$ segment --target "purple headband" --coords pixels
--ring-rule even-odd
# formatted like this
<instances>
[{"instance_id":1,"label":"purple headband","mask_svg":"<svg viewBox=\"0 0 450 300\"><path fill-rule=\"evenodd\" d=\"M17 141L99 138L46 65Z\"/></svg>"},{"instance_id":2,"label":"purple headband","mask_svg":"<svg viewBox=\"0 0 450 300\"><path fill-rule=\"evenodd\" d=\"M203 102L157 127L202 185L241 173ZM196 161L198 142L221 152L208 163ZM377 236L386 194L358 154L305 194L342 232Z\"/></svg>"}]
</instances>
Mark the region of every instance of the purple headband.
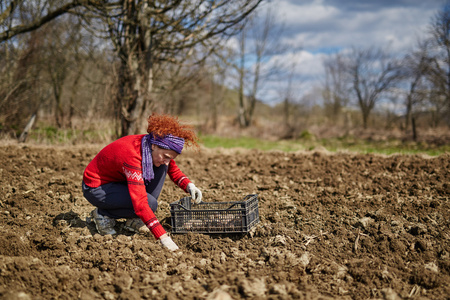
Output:
<instances>
[{"instance_id":1,"label":"purple headband","mask_svg":"<svg viewBox=\"0 0 450 300\"><path fill-rule=\"evenodd\" d=\"M154 137L154 136L150 134L148 135L151 135L150 140L149 140L151 144L154 144L164 149L171 150L175 151L176 153L181 154L182 150L184 146L184 142L185 142L183 138L177 137L170 134L167 135L161 138L159 137Z\"/></svg>"},{"instance_id":2,"label":"purple headband","mask_svg":"<svg viewBox=\"0 0 450 300\"><path fill-rule=\"evenodd\" d=\"M179 137L174 136L169 134L161 138L159 137L155 137L150 133L143 137L141 142L142 156L142 160L143 178L148 181L151 181L154 177L152 156L151 144L154 144L164 149L171 150L175 151L176 153L180 154L184 146L184 139Z\"/></svg>"}]
</instances>

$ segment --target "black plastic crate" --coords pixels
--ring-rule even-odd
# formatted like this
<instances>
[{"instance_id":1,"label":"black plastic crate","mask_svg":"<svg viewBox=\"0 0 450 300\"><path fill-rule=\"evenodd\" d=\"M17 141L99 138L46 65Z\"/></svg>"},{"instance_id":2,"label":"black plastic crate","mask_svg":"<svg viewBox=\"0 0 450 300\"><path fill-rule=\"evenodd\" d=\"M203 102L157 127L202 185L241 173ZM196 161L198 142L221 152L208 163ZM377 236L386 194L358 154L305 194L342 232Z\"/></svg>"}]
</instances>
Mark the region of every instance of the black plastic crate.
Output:
<instances>
[{"instance_id":1,"label":"black plastic crate","mask_svg":"<svg viewBox=\"0 0 450 300\"><path fill-rule=\"evenodd\" d=\"M199 204L191 204L191 197L186 197L170 204L171 208L171 219L172 233L186 233L190 232L207 233L248 233L259 221L258 198L256 194L245 196L242 201L232 202L203 202Z\"/></svg>"}]
</instances>

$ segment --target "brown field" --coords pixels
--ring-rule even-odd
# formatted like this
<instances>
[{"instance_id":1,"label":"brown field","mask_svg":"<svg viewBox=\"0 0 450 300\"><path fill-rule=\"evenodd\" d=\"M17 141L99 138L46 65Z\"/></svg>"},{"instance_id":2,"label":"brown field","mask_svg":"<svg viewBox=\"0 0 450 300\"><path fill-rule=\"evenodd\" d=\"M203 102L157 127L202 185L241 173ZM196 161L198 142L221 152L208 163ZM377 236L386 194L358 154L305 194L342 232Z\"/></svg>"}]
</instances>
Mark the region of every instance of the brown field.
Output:
<instances>
[{"instance_id":1,"label":"brown field","mask_svg":"<svg viewBox=\"0 0 450 300\"><path fill-rule=\"evenodd\" d=\"M100 236L86 219L93 207L82 197L80 185L84 168L101 148L96 146L52 147L7 144L0 147L0 299L280 299L450 299L450 154L432 157L396 155L392 156L315 152L288 153L241 150L203 150L199 153L188 151L176 159L178 165L203 192L205 201L237 201L246 195L257 193L259 197L260 224L245 236L217 236L194 233L171 235L183 251L176 254L165 251L152 236L132 235L121 230L123 222L118 224L119 236ZM185 193L168 180L165 185L157 216L170 233L170 203L184 197Z\"/></svg>"}]
</instances>

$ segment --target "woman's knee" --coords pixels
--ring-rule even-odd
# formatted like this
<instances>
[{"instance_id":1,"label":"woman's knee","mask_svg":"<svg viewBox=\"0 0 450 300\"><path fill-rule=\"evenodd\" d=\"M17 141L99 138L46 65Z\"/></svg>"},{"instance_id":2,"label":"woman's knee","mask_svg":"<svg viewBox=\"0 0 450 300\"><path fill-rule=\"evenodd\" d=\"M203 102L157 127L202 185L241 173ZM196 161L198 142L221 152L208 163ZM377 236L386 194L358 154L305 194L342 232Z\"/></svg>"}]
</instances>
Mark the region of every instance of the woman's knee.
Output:
<instances>
[{"instance_id":1,"label":"woman's knee","mask_svg":"<svg viewBox=\"0 0 450 300\"><path fill-rule=\"evenodd\" d=\"M157 199L150 194L147 194L148 202L149 205L153 212L156 212L158 205Z\"/></svg>"}]
</instances>

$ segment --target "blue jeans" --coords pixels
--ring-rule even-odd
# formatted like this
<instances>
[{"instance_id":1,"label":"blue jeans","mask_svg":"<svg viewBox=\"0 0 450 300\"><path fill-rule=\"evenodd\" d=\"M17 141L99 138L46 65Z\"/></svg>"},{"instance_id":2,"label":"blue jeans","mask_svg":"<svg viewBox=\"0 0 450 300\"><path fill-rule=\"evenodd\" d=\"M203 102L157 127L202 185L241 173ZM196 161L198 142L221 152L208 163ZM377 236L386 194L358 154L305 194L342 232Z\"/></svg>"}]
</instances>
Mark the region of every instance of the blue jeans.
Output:
<instances>
[{"instance_id":1,"label":"blue jeans","mask_svg":"<svg viewBox=\"0 0 450 300\"><path fill-rule=\"evenodd\" d=\"M102 215L117 219L122 218L136 218L136 217L129 192L127 182L113 182L105 184L95 188L87 186L83 181L82 183L83 195L90 203L98 208L98 213ZM154 173L154 179L146 184L145 188L147 193L148 203L153 212L156 212L158 204L157 200L161 192L167 173L167 165L162 165L159 167L153 167Z\"/></svg>"}]
</instances>

